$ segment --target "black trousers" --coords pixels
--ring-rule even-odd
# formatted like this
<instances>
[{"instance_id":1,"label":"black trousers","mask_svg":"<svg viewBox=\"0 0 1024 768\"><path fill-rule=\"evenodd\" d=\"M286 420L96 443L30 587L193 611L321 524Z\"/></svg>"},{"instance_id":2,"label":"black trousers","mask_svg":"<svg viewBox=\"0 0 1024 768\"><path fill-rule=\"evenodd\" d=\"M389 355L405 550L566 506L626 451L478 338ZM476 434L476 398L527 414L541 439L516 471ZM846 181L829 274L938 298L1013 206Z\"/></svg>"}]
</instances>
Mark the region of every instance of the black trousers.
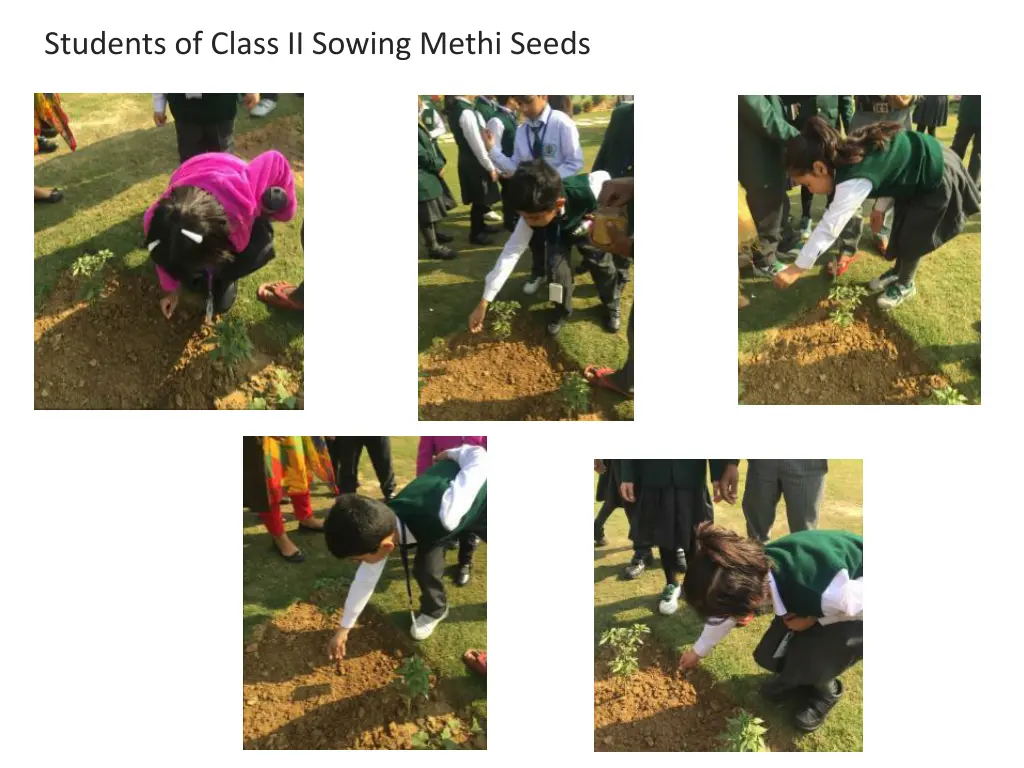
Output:
<instances>
[{"instance_id":1,"label":"black trousers","mask_svg":"<svg viewBox=\"0 0 1024 768\"><path fill-rule=\"evenodd\" d=\"M932 125L918 124L917 129L918 132L926 133L934 138L936 135L936 126Z\"/></svg>"},{"instance_id":2,"label":"black trousers","mask_svg":"<svg viewBox=\"0 0 1024 768\"><path fill-rule=\"evenodd\" d=\"M746 190L746 197L749 209L756 226L758 237L753 254L755 264L760 267L767 267L776 261L780 242L791 239L790 210L790 203L785 187L781 186L755 187Z\"/></svg>"},{"instance_id":3,"label":"black trousers","mask_svg":"<svg viewBox=\"0 0 1024 768\"><path fill-rule=\"evenodd\" d=\"M470 237L473 237L484 232L486 225L484 219L485 214L489 211L489 206L482 203L472 203L470 210Z\"/></svg>"},{"instance_id":4,"label":"black trousers","mask_svg":"<svg viewBox=\"0 0 1024 768\"><path fill-rule=\"evenodd\" d=\"M358 474L359 461L364 447L368 452L383 495L389 499L394 493L396 482L392 461L390 437L336 437L327 443L334 468L340 494L355 493L359 487Z\"/></svg>"},{"instance_id":5,"label":"black trousers","mask_svg":"<svg viewBox=\"0 0 1024 768\"><path fill-rule=\"evenodd\" d=\"M413 574L421 590L420 607L421 613L438 619L447 608L447 602L443 579L445 564L445 553L443 541L426 544L417 543L413 568Z\"/></svg>"},{"instance_id":6,"label":"black trousers","mask_svg":"<svg viewBox=\"0 0 1024 768\"><path fill-rule=\"evenodd\" d=\"M779 675L785 683L794 686L810 686L823 687L863 658L863 621L838 622L827 626L816 624L804 631L790 633L781 618L776 616L753 653L753 658L758 665ZM791 635L784 652L779 652L780 645L787 635Z\"/></svg>"},{"instance_id":7,"label":"black trousers","mask_svg":"<svg viewBox=\"0 0 1024 768\"><path fill-rule=\"evenodd\" d=\"M546 239L545 230L541 229L534 229L530 242L530 246L532 261L531 276L535 278L547 276L546 245Z\"/></svg>"},{"instance_id":8,"label":"black trousers","mask_svg":"<svg viewBox=\"0 0 1024 768\"><path fill-rule=\"evenodd\" d=\"M231 152L234 147L234 118L208 124L184 123L177 120L174 123L176 132L179 157L181 163L199 154L214 152Z\"/></svg>"},{"instance_id":9,"label":"black trousers","mask_svg":"<svg viewBox=\"0 0 1024 768\"><path fill-rule=\"evenodd\" d=\"M962 159L965 157L968 144L973 139L971 155L968 165L968 173L976 185L980 187L981 159L980 161L981 147L980 126L974 126L959 122L950 148Z\"/></svg>"}]
</instances>

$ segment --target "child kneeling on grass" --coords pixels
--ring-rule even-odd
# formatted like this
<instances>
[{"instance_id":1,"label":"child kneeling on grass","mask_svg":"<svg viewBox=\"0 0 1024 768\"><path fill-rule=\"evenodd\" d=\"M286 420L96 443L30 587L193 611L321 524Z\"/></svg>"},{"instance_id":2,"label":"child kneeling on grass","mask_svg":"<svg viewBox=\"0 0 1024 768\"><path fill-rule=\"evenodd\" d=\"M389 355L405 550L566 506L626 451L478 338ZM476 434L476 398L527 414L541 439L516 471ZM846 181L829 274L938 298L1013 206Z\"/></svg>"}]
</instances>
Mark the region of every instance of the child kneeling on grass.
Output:
<instances>
[{"instance_id":1,"label":"child kneeling on grass","mask_svg":"<svg viewBox=\"0 0 1024 768\"><path fill-rule=\"evenodd\" d=\"M469 319L470 331L477 332L482 330L487 308L495 298L514 269L521 256L529 247L535 229L543 230L548 238L549 270L553 286L561 296L553 299L557 302L548 330L551 335L558 335L572 313L573 274L570 263L571 250L574 245L581 249L605 311L605 329L613 333L619 329L621 285L611 256L587 245L585 231L581 233L585 219L597 210L599 194L604 183L610 179L608 172L601 171L563 178L542 158L521 164L507 183L507 202L521 217L491 271L486 276L483 297Z\"/></svg>"},{"instance_id":2,"label":"child kneeling on grass","mask_svg":"<svg viewBox=\"0 0 1024 768\"><path fill-rule=\"evenodd\" d=\"M463 445L438 454L433 466L410 483L390 501L390 505L353 494L339 496L324 525L327 547L335 557L354 559L360 563L345 601L340 627L329 642L328 653L332 660L344 658L348 636L369 600L380 578L390 554L397 549L402 557L411 612L412 595L407 549L415 546L416 554L412 572L421 590L420 615L412 617L411 636L417 640L426 640L449 613L443 580L445 562L445 541L470 530L486 541L486 502L487 452L480 446Z\"/></svg>"},{"instance_id":3,"label":"child kneeling on grass","mask_svg":"<svg viewBox=\"0 0 1024 768\"><path fill-rule=\"evenodd\" d=\"M884 256L896 264L869 283L869 290L882 293L877 302L882 309L892 309L916 294L914 278L920 259L961 233L967 218L981 210L980 193L957 155L927 134L903 130L898 123L880 122L854 131L846 139L816 115L810 119L800 135L788 141L785 154L787 170L793 182L804 185L814 194L835 195L817 228L802 248L796 262L775 276L775 287L787 288L824 253L841 234L854 243L846 248L834 273L842 274L854 258L852 252L860 227L859 211L865 198L877 199L871 214L872 232L880 232L887 209L894 207L892 231Z\"/></svg>"},{"instance_id":4,"label":"child kneeling on grass","mask_svg":"<svg viewBox=\"0 0 1024 768\"><path fill-rule=\"evenodd\" d=\"M279 152L271 150L248 162L227 153L211 153L199 155L185 162L172 174L167 190L146 212L144 218L145 243L156 268L161 287L167 294L160 301L161 310L169 320L177 305L182 287L207 294L207 315L226 312L234 303L237 292L237 280L260 269L275 257L271 220L290 221L297 209L293 174L287 159Z\"/></svg>"},{"instance_id":5,"label":"child kneeling on grass","mask_svg":"<svg viewBox=\"0 0 1024 768\"><path fill-rule=\"evenodd\" d=\"M863 658L863 539L858 535L843 531L812 530L790 534L764 545L707 522L698 528L696 548L682 586L687 603L707 621L699 640L680 658L681 669L692 669L734 628L771 603L775 616L753 654L756 663L775 674L761 688L764 697L773 701L795 700L795 727L805 732L817 731L844 691L838 676Z\"/></svg>"}]
</instances>

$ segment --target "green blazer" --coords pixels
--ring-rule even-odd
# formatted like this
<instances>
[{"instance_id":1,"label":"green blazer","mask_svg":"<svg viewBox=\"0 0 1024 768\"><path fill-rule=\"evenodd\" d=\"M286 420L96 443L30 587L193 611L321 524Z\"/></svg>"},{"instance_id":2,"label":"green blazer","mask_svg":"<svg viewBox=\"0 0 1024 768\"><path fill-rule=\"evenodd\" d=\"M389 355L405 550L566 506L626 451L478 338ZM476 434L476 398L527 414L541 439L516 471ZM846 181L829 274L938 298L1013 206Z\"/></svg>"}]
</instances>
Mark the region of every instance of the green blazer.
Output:
<instances>
[{"instance_id":1,"label":"green blazer","mask_svg":"<svg viewBox=\"0 0 1024 768\"><path fill-rule=\"evenodd\" d=\"M634 126L633 113L634 103L623 103L613 111L599 150L592 166L592 171L605 170L614 178L633 176Z\"/></svg>"},{"instance_id":2,"label":"green blazer","mask_svg":"<svg viewBox=\"0 0 1024 768\"><path fill-rule=\"evenodd\" d=\"M680 459L670 460L622 460L622 482L634 483L642 489L655 488L659 489L670 488L678 488L693 490L705 487L707 479L707 467L710 462L712 480L716 481L721 478L727 463L738 463L738 460Z\"/></svg>"},{"instance_id":3,"label":"green blazer","mask_svg":"<svg viewBox=\"0 0 1024 768\"><path fill-rule=\"evenodd\" d=\"M981 123L980 108L981 110L980 95L964 95L961 99L958 116L958 121L963 124L976 127L980 127Z\"/></svg>"},{"instance_id":4,"label":"green blazer","mask_svg":"<svg viewBox=\"0 0 1024 768\"><path fill-rule=\"evenodd\" d=\"M818 116L826 120L837 131L848 127L855 111L855 104L852 96L835 96L818 95L797 97L798 113L794 125L801 130L805 127L810 117Z\"/></svg>"},{"instance_id":5,"label":"green blazer","mask_svg":"<svg viewBox=\"0 0 1024 768\"><path fill-rule=\"evenodd\" d=\"M424 126L418 124L419 140L418 198L419 202L435 199L442 196L443 191L439 173L446 163L445 157L439 150Z\"/></svg>"},{"instance_id":6,"label":"green blazer","mask_svg":"<svg viewBox=\"0 0 1024 768\"><path fill-rule=\"evenodd\" d=\"M789 139L798 135L797 129L786 120L782 104L778 96L739 96L739 130L738 134L739 152L738 180L745 188L784 187L786 177L783 165L783 147Z\"/></svg>"}]
</instances>

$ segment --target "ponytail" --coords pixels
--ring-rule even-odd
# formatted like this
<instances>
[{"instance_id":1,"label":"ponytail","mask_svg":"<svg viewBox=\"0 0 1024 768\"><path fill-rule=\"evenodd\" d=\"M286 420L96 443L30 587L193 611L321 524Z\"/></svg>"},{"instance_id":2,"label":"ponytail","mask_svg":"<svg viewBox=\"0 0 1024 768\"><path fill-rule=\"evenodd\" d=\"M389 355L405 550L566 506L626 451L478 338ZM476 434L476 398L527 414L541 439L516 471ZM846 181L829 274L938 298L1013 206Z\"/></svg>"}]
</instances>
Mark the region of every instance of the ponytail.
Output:
<instances>
[{"instance_id":1,"label":"ponytail","mask_svg":"<svg viewBox=\"0 0 1024 768\"><path fill-rule=\"evenodd\" d=\"M684 596L688 604L704 618L739 616L750 614L763 602L770 564L762 546L756 541L744 538L729 530L706 522L697 527L695 552L690 559L683 586Z\"/></svg>"},{"instance_id":2,"label":"ponytail","mask_svg":"<svg viewBox=\"0 0 1024 768\"><path fill-rule=\"evenodd\" d=\"M896 133L902 129L900 124L892 122L875 123L854 131L843 139L837 130L819 116L811 116L800 135L788 141L785 150L785 162L787 170L792 176L805 175L812 171L815 162L821 162L832 171L839 166L853 165L862 162L869 152L883 149Z\"/></svg>"}]
</instances>

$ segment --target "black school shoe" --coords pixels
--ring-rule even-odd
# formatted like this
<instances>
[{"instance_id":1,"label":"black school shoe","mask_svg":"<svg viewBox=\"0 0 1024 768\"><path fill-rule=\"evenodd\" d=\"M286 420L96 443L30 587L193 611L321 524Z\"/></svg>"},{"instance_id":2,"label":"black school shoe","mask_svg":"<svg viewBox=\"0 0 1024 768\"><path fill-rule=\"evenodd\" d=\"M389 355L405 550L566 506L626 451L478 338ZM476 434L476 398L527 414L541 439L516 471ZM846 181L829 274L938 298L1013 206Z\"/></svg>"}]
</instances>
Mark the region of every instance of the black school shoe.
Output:
<instances>
[{"instance_id":1,"label":"black school shoe","mask_svg":"<svg viewBox=\"0 0 1024 768\"><path fill-rule=\"evenodd\" d=\"M762 697L772 702L780 703L786 700L805 689L805 687L784 682L780 675L774 675L760 687L760 692Z\"/></svg>"},{"instance_id":2,"label":"black school shoe","mask_svg":"<svg viewBox=\"0 0 1024 768\"><path fill-rule=\"evenodd\" d=\"M476 245L488 246L492 244L491 238L488 235L481 233L469 236L469 243Z\"/></svg>"},{"instance_id":3,"label":"black school shoe","mask_svg":"<svg viewBox=\"0 0 1024 768\"><path fill-rule=\"evenodd\" d=\"M435 235L436 239L441 245L448 244L454 242L454 237L450 235L441 232L436 230Z\"/></svg>"},{"instance_id":4,"label":"black school shoe","mask_svg":"<svg viewBox=\"0 0 1024 768\"><path fill-rule=\"evenodd\" d=\"M471 564L462 564L458 566L457 572L453 579L454 585L461 587L465 586L469 583L471 576Z\"/></svg>"},{"instance_id":5,"label":"black school shoe","mask_svg":"<svg viewBox=\"0 0 1024 768\"><path fill-rule=\"evenodd\" d=\"M603 533L599 536L595 536L595 546L600 547L606 546L608 542L606 538Z\"/></svg>"},{"instance_id":6,"label":"black school shoe","mask_svg":"<svg viewBox=\"0 0 1024 768\"><path fill-rule=\"evenodd\" d=\"M844 686L840 680L835 679L825 688L812 688L802 707L796 712L794 720L795 727L805 733L811 733L820 728L828 714L841 697L844 691Z\"/></svg>"},{"instance_id":7,"label":"black school shoe","mask_svg":"<svg viewBox=\"0 0 1024 768\"><path fill-rule=\"evenodd\" d=\"M620 310L607 310L606 313L604 323L604 329L610 333L617 333L621 326Z\"/></svg>"},{"instance_id":8,"label":"black school shoe","mask_svg":"<svg viewBox=\"0 0 1024 768\"><path fill-rule=\"evenodd\" d=\"M653 565L653 556L649 556L645 558L634 557L628 566L624 570L624 577L630 580L634 580L640 577L649 566Z\"/></svg>"},{"instance_id":9,"label":"black school shoe","mask_svg":"<svg viewBox=\"0 0 1024 768\"><path fill-rule=\"evenodd\" d=\"M564 315L560 315L547 325L547 332L552 336L557 336L565 326L568 320L568 316Z\"/></svg>"},{"instance_id":10,"label":"black school shoe","mask_svg":"<svg viewBox=\"0 0 1024 768\"><path fill-rule=\"evenodd\" d=\"M58 143L41 136L37 138L37 144L40 153L47 154L54 152L58 149Z\"/></svg>"},{"instance_id":11,"label":"black school shoe","mask_svg":"<svg viewBox=\"0 0 1024 768\"><path fill-rule=\"evenodd\" d=\"M444 245L439 246L439 247L432 249L428 252L428 258L442 260L452 260L456 258L457 254L454 250Z\"/></svg>"}]
</instances>

